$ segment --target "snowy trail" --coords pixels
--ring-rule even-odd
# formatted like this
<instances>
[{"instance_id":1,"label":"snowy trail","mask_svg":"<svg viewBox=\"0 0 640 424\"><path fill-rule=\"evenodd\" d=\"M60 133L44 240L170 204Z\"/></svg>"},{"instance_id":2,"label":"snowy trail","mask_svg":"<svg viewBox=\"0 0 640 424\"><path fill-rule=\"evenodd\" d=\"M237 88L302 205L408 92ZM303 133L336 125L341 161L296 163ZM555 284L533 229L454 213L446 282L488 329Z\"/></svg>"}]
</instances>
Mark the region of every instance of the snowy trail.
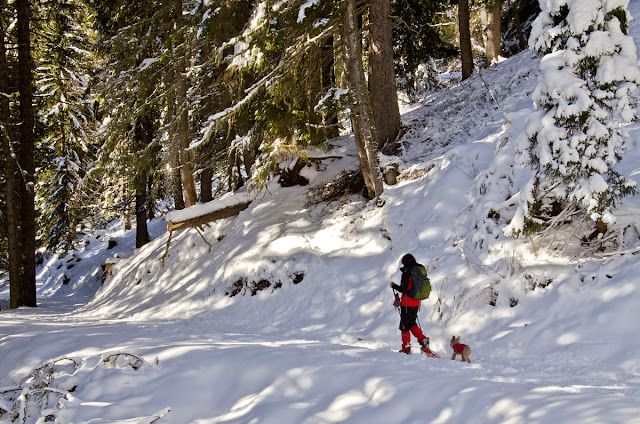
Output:
<instances>
[{"instance_id":1,"label":"snowy trail","mask_svg":"<svg viewBox=\"0 0 640 424\"><path fill-rule=\"evenodd\" d=\"M45 303L40 308L6 313L0 323L1 374L16 378L41 362L63 356L81 359L83 365L74 377L78 387L64 403L60 422L76 423L89 422L96 417L117 421L150 415L164 408L172 409L161 422L227 423L274 422L326 423L335 422L473 422L640 422L637 413L640 400L640 377L605 368L594 374L591 364L580 365L573 352L564 356L536 357L523 352L509 352L503 356L489 357L482 353L472 355L472 365L449 361L448 352L440 352L443 359L430 359L420 355L405 356L365 341L351 343L278 336L271 334L238 334L224 330L225 323L200 322L138 323L117 320L105 321L72 314L73 305L63 302ZM137 371L129 369L103 369L99 360L105 353L129 352L144 359L150 366ZM24 363L16 370L5 369L3 364ZM20 361L10 355L30 352Z\"/></svg>"}]
</instances>

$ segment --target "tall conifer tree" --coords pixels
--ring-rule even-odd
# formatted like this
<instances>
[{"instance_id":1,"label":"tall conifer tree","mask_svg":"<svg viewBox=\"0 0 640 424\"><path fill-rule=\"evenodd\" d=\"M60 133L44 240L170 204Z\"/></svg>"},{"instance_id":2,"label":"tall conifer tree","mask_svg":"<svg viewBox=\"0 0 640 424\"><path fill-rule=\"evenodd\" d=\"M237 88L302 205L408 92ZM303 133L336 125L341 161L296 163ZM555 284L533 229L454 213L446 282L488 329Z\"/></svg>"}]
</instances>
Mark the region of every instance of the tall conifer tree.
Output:
<instances>
[{"instance_id":1,"label":"tall conifer tree","mask_svg":"<svg viewBox=\"0 0 640 424\"><path fill-rule=\"evenodd\" d=\"M11 230L17 239L20 249L15 257L10 257L10 270L15 271L10 277L10 308L16 308L23 306L36 307L35 249L36 245L35 193L34 133L33 83L33 70L32 65L30 23L31 15L30 4L29 0L16 0L18 52L18 81L20 105L19 110L20 123L19 128L19 142L14 147L18 172L9 178L15 178L16 198L16 204L9 207L16 207L19 214L19 222L16 229Z\"/></svg>"},{"instance_id":2,"label":"tall conifer tree","mask_svg":"<svg viewBox=\"0 0 640 424\"><path fill-rule=\"evenodd\" d=\"M41 152L46 152L47 160L43 161L40 172L39 195L43 198L41 222L43 235L49 248L60 249L63 253L71 249L76 238L76 227L88 213L86 195L90 187L85 181L93 154L92 137L92 101L88 98L89 40L82 25L87 19L87 11L77 1L59 0L41 5L41 27L38 32L39 47L36 52L38 63L36 85L38 89L40 115L44 131Z\"/></svg>"}]
</instances>

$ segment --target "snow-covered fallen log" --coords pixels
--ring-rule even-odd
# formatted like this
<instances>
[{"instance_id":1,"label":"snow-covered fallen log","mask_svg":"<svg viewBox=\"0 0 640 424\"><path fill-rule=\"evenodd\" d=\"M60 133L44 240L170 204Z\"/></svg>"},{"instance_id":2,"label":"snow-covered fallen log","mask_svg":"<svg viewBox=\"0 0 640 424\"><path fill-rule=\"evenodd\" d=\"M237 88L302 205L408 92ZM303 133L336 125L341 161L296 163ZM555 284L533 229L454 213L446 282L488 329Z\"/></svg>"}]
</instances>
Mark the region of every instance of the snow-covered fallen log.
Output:
<instances>
[{"instance_id":1,"label":"snow-covered fallen log","mask_svg":"<svg viewBox=\"0 0 640 424\"><path fill-rule=\"evenodd\" d=\"M181 210L169 212L166 216L167 228L171 232L185 227L197 227L216 220L234 216L238 214L249 206L252 200L247 193L230 193L220 198L204 204L195 205Z\"/></svg>"},{"instance_id":2,"label":"snow-covered fallen log","mask_svg":"<svg viewBox=\"0 0 640 424\"><path fill-rule=\"evenodd\" d=\"M204 204L195 205L181 210L169 212L166 216L167 230L169 231L169 235L166 246L165 252L162 258L162 262L164 267L164 261L168 252L172 237L174 231L184 228L194 228L211 249L212 245L204 237L202 226L213 221L237 215L248 207L252 201L247 192L243 193L230 193L220 198Z\"/></svg>"}]
</instances>

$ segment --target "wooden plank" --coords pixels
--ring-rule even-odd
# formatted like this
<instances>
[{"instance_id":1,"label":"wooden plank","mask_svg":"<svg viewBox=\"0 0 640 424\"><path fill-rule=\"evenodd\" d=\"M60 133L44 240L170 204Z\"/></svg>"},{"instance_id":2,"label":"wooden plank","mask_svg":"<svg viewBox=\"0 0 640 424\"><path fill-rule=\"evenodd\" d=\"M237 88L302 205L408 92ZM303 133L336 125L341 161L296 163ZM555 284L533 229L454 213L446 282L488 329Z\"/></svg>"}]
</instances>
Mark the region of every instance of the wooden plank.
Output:
<instances>
[{"instance_id":1,"label":"wooden plank","mask_svg":"<svg viewBox=\"0 0 640 424\"><path fill-rule=\"evenodd\" d=\"M237 215L242 211L248 208L251 202L247 202L241 203L214 211L204 215L199 216L179 222L167 221L167 230L173 231L187 227L195 227L217 220Z\"/></svg>"}]
</instances>

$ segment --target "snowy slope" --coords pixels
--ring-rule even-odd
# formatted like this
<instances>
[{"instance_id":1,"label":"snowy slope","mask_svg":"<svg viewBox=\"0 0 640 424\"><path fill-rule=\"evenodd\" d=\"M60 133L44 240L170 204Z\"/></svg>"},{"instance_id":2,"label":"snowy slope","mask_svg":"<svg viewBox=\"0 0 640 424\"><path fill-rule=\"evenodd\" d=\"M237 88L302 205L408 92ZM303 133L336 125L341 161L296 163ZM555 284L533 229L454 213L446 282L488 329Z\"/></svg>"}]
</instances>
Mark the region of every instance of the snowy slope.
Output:
<instances>
[{"instance_id":1,"label":"snowy slope","mask_svg":"<svg viewBox=\"0 0 640 424\"><path fill-rule=\"evenodd\" d=\"M168 236L162 218L152 225L153 242L134 251L133 235L111 227L89 241L84 251L42 265L39 276L40 307L0 313L0 394L0 408L9 409L20 392L31 398L14 412L28 415L24 422L36 422L46 402L59 423L153 423L188 423L523 423L640 423L640 343L637 320L640 303L639 261L640 195L626 200L617 212L618 224L611 230L621 242L618 252L582 254L574 234L565 229L533 241L505 238L501 228L508 217L486 219L490 211L506 201L499 179L520 177L510 165L506 139L522 127L539 68L531 52L524 52L465 82L403 107L403 120L409 127L401 157L399 185L387 186L379 204L348 196L329 205L312 203L307 187L280 188L274 183L235 219L230 217L204 229L210 248L194 230L175 232L163 265ZM388 283L399 278L398 266L401 256L409 251L428 267L434 290L419 314L422 325L442 359L399 355L398 320ZM315 187L358 165L353 142L348 134L336 141L332 154L343 157L303 171ZM56 408L59 395L38 402L37 385L27 376L43 363L63 357L76 360L58 363L52 387L68 393ZM630 128L633 139L622 166L625 173L640 183L640 130L636 124ZM471 364L450 361L449 338L455 334L472 347ZM99 289L99 267L107 258L115 262L113 275ZM126 353L145 360L139 368L130 355L108 363L102 361L112 353ZM631 33L640 44L640 23L632 21ZM640 0L632 0L629 10L640 17ZM119 243L107 251L107 238ZM0 297L9 297L4 285ZM385 164L399 159L384 157ZM6 412L0 422L10 422Z\"/></svg>"}]
</instances>

